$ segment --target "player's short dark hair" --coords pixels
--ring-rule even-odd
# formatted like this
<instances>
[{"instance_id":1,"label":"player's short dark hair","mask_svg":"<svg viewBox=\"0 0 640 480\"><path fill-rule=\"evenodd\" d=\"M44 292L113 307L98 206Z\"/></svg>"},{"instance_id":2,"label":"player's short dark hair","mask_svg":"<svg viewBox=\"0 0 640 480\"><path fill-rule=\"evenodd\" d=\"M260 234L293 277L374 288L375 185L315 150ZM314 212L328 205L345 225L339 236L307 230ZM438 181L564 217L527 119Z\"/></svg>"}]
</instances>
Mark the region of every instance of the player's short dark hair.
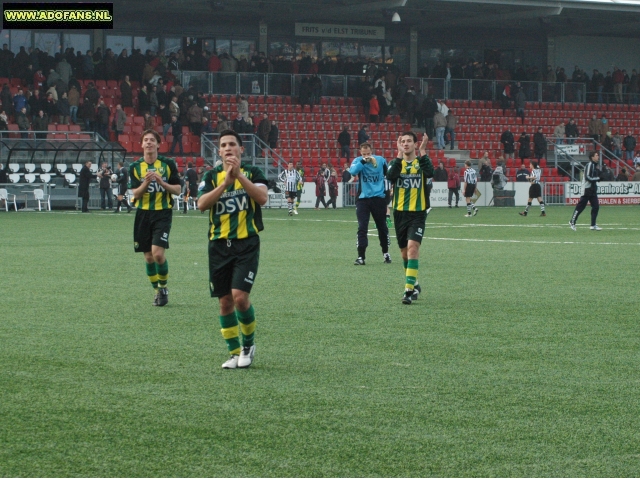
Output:
<instances>
[{"instance_id":1,"label":"player's short dark hair","mask_svg":"<svg viewBox=\"0 0 640 480\"><path fill-rule=\"evenodd\" d=\"M534 160L532 160L531 162L531 166L532 165L534 169L538 168L538 162Z\"/></svg>"},{"instance_id":2,"label":"player's short dark hair","mask_svg":"<svg viewBox=\"0 0 640 480\"><path fill-rule=\"evenodd\" d=\"M593 151L591 151L588 155L589 160L591 160L596 156L594 155L599 155L599 152L595 150Z\"/></svg>"},{"instance_id":3,"label":"player's short dark hair","mask_svg":"<svg viewBox=\"0 0 640 480\"><path fill-rule=\"evenodd\" d=\"M401 137L406 136L410 136L413 138L414 142L417 142L418 140L418 138L416 134L412 131L407 131L403 133L402 132Z\"/></svg>"},{"instance_id":4,"label":"player's short dark hair","mask_svg":"<svg viewBox=\"0 0 640 480\"><path fill-rule=\"evenodd\" d=\"M187 168L193 168L193 162L188 162L187 164Z\"/></svg>"},{"instance_id":5,"label":"player's short dark hair","mask_svg":"<svg viewBox=\"0 0 640 480\"><path fill-rule=\"evenodd\" d=\"M143 140L146 135L151 134L154 136L158 144L162 143L161 142L161 136L155 130L151 129L148 129L143 131L140 138L140 140L141 144Z\"/></svg>"},{"instance_id":6,"label":"player's short dark hair","mask_svg":"<svg viewBox=\"0 0 640 480\"><path fill-rule=\"evenodd\" d=\"M238 145L242 147L242 140L239 134L233 130L231 129L226 129L228 130L223 130L220 134L220 139L225 136L233 136L237 139Z\"/></svg>"}]
</instances>

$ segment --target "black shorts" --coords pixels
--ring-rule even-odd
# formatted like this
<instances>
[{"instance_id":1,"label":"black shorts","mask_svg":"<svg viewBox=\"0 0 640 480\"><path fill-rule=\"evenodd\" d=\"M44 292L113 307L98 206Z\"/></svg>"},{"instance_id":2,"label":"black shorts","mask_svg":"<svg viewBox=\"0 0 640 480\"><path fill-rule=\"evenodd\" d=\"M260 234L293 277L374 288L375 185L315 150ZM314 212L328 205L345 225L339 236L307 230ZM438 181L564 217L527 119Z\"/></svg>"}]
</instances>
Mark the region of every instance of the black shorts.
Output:
<instances>
[{"instance_id":1,"label":"black shorts","mask_svg":"<svg viewBox=\"0 0 640 480\"><path fill-rule=\"evenodd\" d=\"M530 186L529 193L529 198L533 199L536 198L542 197L541 186L540 184L536 183L535 183Z\"/></svg>"},{"instance_id":2,"label":"black shorts","mask_svg":"<svg viewBox=\"0 0 640 480\"><path fill-rule=\"evenodd\" d=\"M408 240L412 240L421 243L423 237L427 215L425 211L410 212L404 211L394 210L394 219L397 241L400 249L406 248L408 244Z\"/></svg>"},{"instance_id":3,"label":"black shorts","mask_svg":"<svg viewBox=\"0 0 640 480\"><path fill-rule=\"evenodd\" d=\"M474 183L474 184L467 183L465 188L464 195L465 198L469 198L473 196L475 192L477 186L478 185Z\"/></svg>"},{"instance_id":4,"label":"black shorts","mask_svg":"<svg viewBox=\"0 0 640 480\"><path fill-rule=\"evenodd\" d=\"M297 191L290 191L286 192L286 198L293 200L297 198Z\"/></svg>"},{"instance_id":5,"label":"black shorts","mask_svg":"<svg viewBox=\"0 0 640 480\"><path fill-rule=\"evenodd\" d=\"M222 297L230 293L233 288L249 293L251 290L257 274L259 261L260 247L260 237L256 235L245 239L233 239L229 240L223 239L210 241L208 249L209 257L210 292L212 297Z\"/></svg>"},{"instance_id":6,"label":"black shorts","mask_svg":"<svg viewBox=\"0 0 640 480\"><path fill-rule=\"evenodd\" d=\"M153 245L168 249L169 247L169 238L172 222L172 209L162 210L147 210L137 209L134 225L134 248L135 252L151 252Z\"/></svg>"},{"instance_id":7,"label":"black shorts","mask_svg":"<svg viewBox=\"0 0 640 480\"><path fill-rule=\"evenodd\" d=\"M118 189L118 195L121 196L125 195L127 192L127 185L125 184L119 184Z\"/></svg>"}]
</instances>

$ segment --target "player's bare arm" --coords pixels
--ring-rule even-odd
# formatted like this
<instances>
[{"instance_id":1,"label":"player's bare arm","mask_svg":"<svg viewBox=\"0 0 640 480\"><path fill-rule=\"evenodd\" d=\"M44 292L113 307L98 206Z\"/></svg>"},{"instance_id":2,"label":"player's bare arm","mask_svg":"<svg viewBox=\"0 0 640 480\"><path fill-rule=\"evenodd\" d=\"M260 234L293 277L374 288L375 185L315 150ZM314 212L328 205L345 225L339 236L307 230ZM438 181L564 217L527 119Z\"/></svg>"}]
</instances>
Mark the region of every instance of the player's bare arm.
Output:
<instances>
[{"instance_id":1,"label":"player's bare arm","mask_svg":"<svg viewBox=\"0 0 640 480\"><path fill-rule=\"evenodd\" d=\"M404 150L402 144L402 136L400 136L399 138L398 136L397 145L398 153L396 157L402 159L404 155Z\"/></svg>"},{"instance_id":2,"label":"player's bare arm","mask_svg":"<svg viewBox=\"0 0 640 480\"><path fill-rule=\"evenodd\" d=\"M419 149L420 155L422 156L426 155L427 151L427 146L429 138L426 132L423 136Z\"/></svg>"}]
</instances>

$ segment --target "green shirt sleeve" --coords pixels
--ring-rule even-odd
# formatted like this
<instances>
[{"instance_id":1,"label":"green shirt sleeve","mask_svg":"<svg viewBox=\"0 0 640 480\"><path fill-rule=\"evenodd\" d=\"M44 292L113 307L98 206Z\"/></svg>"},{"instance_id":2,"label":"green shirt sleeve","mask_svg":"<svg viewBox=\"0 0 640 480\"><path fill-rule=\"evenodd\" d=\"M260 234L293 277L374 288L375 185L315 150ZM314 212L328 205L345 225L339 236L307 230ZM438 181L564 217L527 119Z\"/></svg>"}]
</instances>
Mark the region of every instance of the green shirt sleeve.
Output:
<instances>
[{"instance_id":1,"label":"green shirt sleeve","mask_svg":"<svg viewBox=\"0 0 640 480\"><path fill-rule=\"evenodd\" d=\"M166 161L166 162L169 166L170 171L170 175L167 181L168 184L173 185L179 185L180 183L180 179L177 166L175 162L171 160Z\"/></svg>"},{"instance_id":2,"label":"green shirt sleeve","mask_svg":"<svg viewBox=\"0 0 640 480\"><path fill-rule=\"evenodd\" d=\"M426 178L432 178L434 173L434 168L432 163L427 154L418 159L420 167L424 174Z\"/></svg>"},{"instance_id":3,"label":"green shirt sleeve","mask_svg":"<svg viewBox=\"0 0 640 480\"><path fill-rule=\"evenodd\" d=\"M251 175L250 179L254 184L257 183L268 185L268 182L264 174L260 168L252 166L246 168L250 171Z\"/></svg>"},{"instance_id":4,"label":"green shirt sleeve","mask_svg":"<svg viewBox=\"0 0 640 480\"><path fill-rule=\"evenodd\" d=\"M136 189L137 188L141 185L141 181L139 177L138 179L138 174L136 168L137 162L135 162L130 165L129 170L129 179L128 188L132 189Z\"/></svg>"},{"instance_id":5,"label":"green shirt sleeve","mask_svg":"<svg viewBox=\"0 0 640 480\"><path fill-rule=\"evenodd\" d=\"M388 180L393 181L394 181L400 176L402 160L397 158L392 161L391 162L388 168L387 175L386 175Z\"/></svg>"},{"instance_id":6,"label":"green shirt sleeve","mask_svg":"<svg viewBox=\"0 0 640 480\"><path fill-rule=\"evenodd\" d=\"M210 192L216 188L213 178L215 177L212 175L213 169L205 173L202 179L201 185L199 186L198 193L198 197Z\"/></svg>"}]
</instances>

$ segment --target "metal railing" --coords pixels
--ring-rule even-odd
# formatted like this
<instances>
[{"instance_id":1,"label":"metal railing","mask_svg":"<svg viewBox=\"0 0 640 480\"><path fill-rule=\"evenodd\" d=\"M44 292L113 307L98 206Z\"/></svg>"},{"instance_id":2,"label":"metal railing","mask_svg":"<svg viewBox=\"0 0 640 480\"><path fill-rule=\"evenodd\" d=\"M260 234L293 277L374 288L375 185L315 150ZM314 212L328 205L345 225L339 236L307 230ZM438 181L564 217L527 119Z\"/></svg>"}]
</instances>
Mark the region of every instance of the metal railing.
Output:
<instances>
[{"instance_id":1,"label":"metal railing","mask_svg":"<svg viewBox=\"0 0 640 480\"><path fill-rule=\"evenodd\" d=\"M467 100L477 100L500 101L506 84L517 85L524 91L527 101L542 102L585 103L589 97L585 83L559 82L520 82L500 80L452 79L411 77L404 77L405 84L409 87L413 86L418 91L436 98ZM184 88L195 86L200 92L210 94L299 96L302 80L313 75L297 75L291 74L246 72L236 73L189 71L179 71L179 77ZM317 75L321 82L321 96L330 97L359 97L364 93L362 87L366 80L366 76ZM627 103L640 103L640 94L626 94Z\"/></svg>"},{"instance_id":2,"label":"metal railing","mask_svg":"<svg viewBox=\"0 0 640 480\"><path fill-rule=\"evenodd\" d=\"M566 186L565 182L542 182L543 198L545 205L565 205L566 201L565 196L565 190Z\"/></svg>"},{"instance_id":3,"label":"metal railing","mask_svg":"<svg viewBox=\"0 0 640 480\"><path fill-rule=\"evenodd\" d=\"M635 168L631 166L613 151L604 146L602 143L594 141L595 146L599 148L601 154L600 157L600 165L602 168L602 163L606 160L613 165L614 172L616 176L619 174L621 169L624 168L632 175L635 173Z\"/></svg>"},{"instance_id":4,"label":"metal railing","mask_svg":"<svg viewBox=\"0 0 640 480\"><path fill-rule=\"evenodd\" d=\"M632 176L636 169L614 152L592 138L584 137L579 138L565 139L547 139L548 151L553 152L553 161L555 167L569 175L572 181L579 181L582 177L584 170L584 165L588 160L588 156L589 152L595 149L600 151L601 155L599 164L602 169L602 164L606 159L610 163L615 175L619 174L621 169L625 168Z\"/></svg>"},{"instance_id":5,"label":"metal railing","mask_svg":"<svg viewBox=\"0 0 640 480\"><path fill-rule=\"evenodd\" d=\"M358 197L357 188L358 187L357 183L342 183L343 193L343 207L355 207L357 198Z\"/></svg>"},{"instance_id":6,"label":"metal railing","mask_svg":"<svg viewBox=\"0 0 640 480\"><path fill-rule=\"evenodd\" d=\"M553 157L554 167L570 177L572 181L578 181L584 170L583 162L585 161L589 150L593 148L593 139L589 138L581 137L580 138L560 139L551 138L547 139L548 151L553 152Z\"/></svg>"}]
</instances>

